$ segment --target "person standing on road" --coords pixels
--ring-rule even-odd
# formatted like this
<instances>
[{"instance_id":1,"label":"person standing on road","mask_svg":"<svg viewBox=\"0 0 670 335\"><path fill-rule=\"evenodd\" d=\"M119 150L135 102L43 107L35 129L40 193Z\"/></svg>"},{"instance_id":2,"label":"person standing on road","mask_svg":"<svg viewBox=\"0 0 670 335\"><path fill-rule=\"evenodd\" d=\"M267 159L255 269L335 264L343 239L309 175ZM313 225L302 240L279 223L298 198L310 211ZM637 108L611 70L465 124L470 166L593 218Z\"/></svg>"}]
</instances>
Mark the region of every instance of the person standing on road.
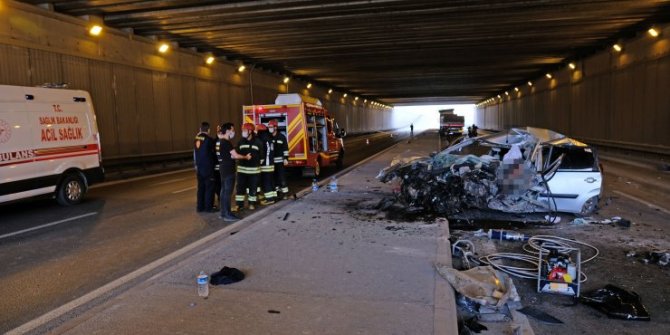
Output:
<instances>
[{"instance_id":1,"label":"person standing on road","mask_svg":"<svg viewBox=\"0 0 670 335\"><path fill-rule=\"evenodd\" d=\"M201 122L200 131L196 136L194 142L194 152L193 152L197 178L197 212L209 211L213 211L214 169L216 159L215 154L214 141L209 135L210 127L209 122Z\"/></svg>"},{"instance_id":2,"label":"person standing on road","mask_svg":"<svg viewBox=\"0 0 670 335\"><path fill-rule=\"evenodd\" d=\"M286 199L288 196L289 191L286 180L286 167L288 163L289 152L288 143L285 136L278 130L278 122L275 118L268 122L268 130L270 134L274 150L273 160L274 164L274 183L279 193L281 193L281 198Z\"/></svg>"},{"instance_id":3,"label":"person standing on road","mask_svg":"<svg viewBox=\"0 0 670 335\"><path fill-rule=\"evenodd\" d=\"M410 126L410 136L413 137L413 131L414 127L413 122Z\"/></svg>"},{"instance_id":4,"label":"person standing on road","mask_svg":"<svg viewBox=\"0 0 670 335\"><path fill-rule=\"evenodd\" d=\"M233 222L240 219L232 213L231 204L235 179L235 160L251 160L251 154L241 155L235 150L231 141L235 136L234 124L230 123L224 123L220 127L217 135L219 139L216 144L216 153L220 168L221 191L219 196L220 202L220 214L219 218L227 222Z\"/></svg>"},{"instance_id":5,"label":"person standing on road","mask_svg":"<svg viewBox=\"0 0 670 335\"><path fill-rule=\"evenodd\" d=\"M252 159L240 161L237 167L237 192L235 197L236 203L233 212L238 211L244 208L245 196L248 201L250 210L254 210L257 199L257 188L260 175L260 160L264 155L262 143L254 135L255 127L253 123L245 123L242 127L242 137L238 143L237 152L242 155L250 154Z\"/></svg>"},{"instance_id":6,"label":"person standing on road","mask_svg":"<svg viewBox=\"0 0 670 335\"><path fill-rule=\"evenodd\" d=\"M275 203L277 196L274 181L274 146L272 142L271 134L268 132L268 128L263 124L256 125L257 137L262 143L264 154L261 159L261 182L264 201L261 201L261 205L269 205Z\"/></svg>"}]
</instances>

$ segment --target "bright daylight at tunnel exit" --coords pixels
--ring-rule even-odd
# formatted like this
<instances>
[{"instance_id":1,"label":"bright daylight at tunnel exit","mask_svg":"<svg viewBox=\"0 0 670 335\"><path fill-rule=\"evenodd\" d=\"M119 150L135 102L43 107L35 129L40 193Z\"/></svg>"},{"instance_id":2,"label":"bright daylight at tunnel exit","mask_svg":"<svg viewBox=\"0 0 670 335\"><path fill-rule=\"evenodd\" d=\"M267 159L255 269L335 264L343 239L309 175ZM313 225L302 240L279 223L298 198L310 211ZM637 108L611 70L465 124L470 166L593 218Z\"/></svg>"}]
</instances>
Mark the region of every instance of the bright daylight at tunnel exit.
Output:
<instances>
[{"instance_id":1,"label":"bright daylight at tunnel exit","mask_svg":"<svg viewBox=\"0 0 670 335\"><path fill-rule=\"evenodd\" d=\"M665 284L670 273L670 79L670 0L443 1L439 0L200 0L140 1L0 0L0 297L0 333L7 334L589 334L670 334L670 286Z\"/></svg>"}]
</instances>

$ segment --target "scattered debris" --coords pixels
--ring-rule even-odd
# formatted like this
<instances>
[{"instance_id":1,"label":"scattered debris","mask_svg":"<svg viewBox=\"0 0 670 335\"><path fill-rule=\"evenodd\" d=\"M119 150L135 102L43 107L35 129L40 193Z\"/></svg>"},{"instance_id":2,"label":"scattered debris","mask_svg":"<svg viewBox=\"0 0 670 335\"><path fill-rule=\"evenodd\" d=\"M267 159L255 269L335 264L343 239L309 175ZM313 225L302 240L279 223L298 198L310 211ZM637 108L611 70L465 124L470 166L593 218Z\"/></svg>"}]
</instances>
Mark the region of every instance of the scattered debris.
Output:
<instances>
[{"instance_id":1,"label":"scattered debris","mask_svg":"<svg viewBox=\"0 0 670 335\"><path fill-rule=\"evenodd\" d=\"M602 288L583 294L579 299L580 302L593 307L604 313L609 317L614 318L629 320L650 321L650 315L642 303L640 298L637 294L610 284Z\"/></svg>"},{"instance_id":2,"label":"scattered debris","mask_svg":"<svg viewBox=\"0 0 670 335\"><path fill-rule=\"evenodd\" d=\"M635 258L639 261L644 264L657 264L661 266L667 266L670 262L670 251L668 250L639 251L631 250L627 252L626 256L630 258Z\"/></svg>"},{"instance_id":3,"label":"scattered debris","mask_svg":"<svg viewBox=\"0 0 670 335\"><path fill-rule=\"evenodd\" d=\"M268 313L273 314L280 314L281 312L277 310L271 310L273 309L269 310L268 309Z\"/></svg>"},{"instance_id":4,"label":"scattered debris","mask_svg":"<svg viewBox=\"0 0 670 335\"><path fill-rule=\"evenodd\" d=\"M490 266L480 266L464 271L459 271L448 266L437 266L438 271L452 286L459 293L476 303L482 306L487 306L502 307L508 300L515 301L521 300L510 277L503 273L494 269Z\"/></svg>"},{"instance_id":5,"label":"scattered debris","mask_svg":"<svg viewBox=\"0 0 670 335\"><path fill-rule=\"evenodd\" d=\"M460 328L459 334L463 334L468 332L468 331L472 333L479 333L484 330L488 330L488 328L478 322L476 317L470 317L470 318L459 320L459 330Z\"/></svg>"},{"instance_id":6,"label":"scattered debris","mask_svg":"<svg viewBox=\"0 0 670 335\"><path fill-rule=\"evenodd\" d=\"M554 317L543 311L531 306L525 306L517 311L519 312L543 322L553 324L562 324L562 321Z\"/></svg>"},{"instance_id":7,"label":"scattered debris","mask_svg":"<svg viewBox=\"0 0 670 335\"><path fill-rule=\"evenodd\" d=\"M398 231L406 229L404 227L396 226L388 226L384 228L389 231Z\"/></svg>"},{"instance_id":8,"label":"scattered debris","mask_svg":"<svg viewBox=\"0 0 670 335\"><path fill-rule=\"evenodd\" d=\"M211 274L210 279L210 284L215 285L226 285L235 283L241 281L245 278L245 274L238 269L225 266L219 271Z\"/></svg>"},{"instance_id":9,"label":"scattered debris","mask_svg":"<svg viewBox=\"0 0 670 335\"><path fill-rule=\"evenodd\" d=\"M284 216L283 219L283 221L286 221L288 218L290 214L288 211Z\"/></svg>"}]
</instances>

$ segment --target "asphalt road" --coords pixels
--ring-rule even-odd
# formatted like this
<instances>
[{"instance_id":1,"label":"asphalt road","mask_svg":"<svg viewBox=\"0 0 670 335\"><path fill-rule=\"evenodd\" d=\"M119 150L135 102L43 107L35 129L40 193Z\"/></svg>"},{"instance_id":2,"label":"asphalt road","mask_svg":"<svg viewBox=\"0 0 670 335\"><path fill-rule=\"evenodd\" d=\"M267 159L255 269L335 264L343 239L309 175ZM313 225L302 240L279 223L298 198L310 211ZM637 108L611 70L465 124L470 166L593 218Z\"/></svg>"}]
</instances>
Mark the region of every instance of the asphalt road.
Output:
<instances>
[{"instance_id":1,"label":"asphalt road","mask_svg":"<svg viewBox=\"0 0 670 335\"><path fill-rule=\"evenodd\" d=\"M0 206L0 325L0 334L14 328L161 257L226 226L218 217L218 213L196 214L195 209L195 178L192 170L181 170L158 175L98 185L90 190L84 203L71 207L61 207L50 199L38 199ZM345 168L399 141L403 136L391 136L388 132L345 137ZM292 176L288 185L293 192L309 186L312 180ZM338 169L324 167L321 178L326 178Z\"/></svg>"}]
</instances>

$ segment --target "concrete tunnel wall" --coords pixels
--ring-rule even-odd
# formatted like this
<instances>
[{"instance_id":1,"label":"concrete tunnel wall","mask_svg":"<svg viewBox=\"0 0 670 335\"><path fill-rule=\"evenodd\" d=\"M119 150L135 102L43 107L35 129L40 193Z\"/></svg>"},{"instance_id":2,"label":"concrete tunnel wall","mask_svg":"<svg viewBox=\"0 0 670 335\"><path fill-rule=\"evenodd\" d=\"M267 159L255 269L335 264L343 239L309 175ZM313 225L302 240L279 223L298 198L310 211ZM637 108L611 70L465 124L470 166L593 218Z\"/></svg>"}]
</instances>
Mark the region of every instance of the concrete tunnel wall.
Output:
<instances>
[{"instance_id":1,"label":"concrete tunnel wall","mask_svg":"<svg viewBox=\"0 0 670 335\"><path fill-rule=\"evenodd\" d=\"M622 41L623 50L620 54L609 48L582 60L573 61L577 67L574 71L566 67L554 72L551 80L544 77L530 79L534 85L530 88L525 82L518 85L520 90L517 94L511 86L508 90L510 97L501 94L504 100L478 106L475 113L477 125L483 128L502 129L517 126L533 126L552 129L593 144L660 154L670 154L670 26L662 26L660 37L654 38L643 31L634 39Z\"/></svg>"},{"instance_id":2,"label":"concrete tunnel wall","mask_svg":"<svg viewBox=\"0 0 670 335\"><path fill-rule=\"evenodd\" d=\"M204 119L214 124L229 120L240 125L242 106L251 104L250 73L253 81L253 104L273 104L277 93L286 93L286 87L282 82L283 76L248 69L243 74L237 73L237 64L230 62L216 62L210 66L204 63L205 54L173 47L165 56L156 51L156 41L106 27L100 37L89 36L86 31L91 22L12 1L2 1L0 7L0 84L31 86L47 83L66 82L71 89L83 89L91 93L97 116L104 158L113 158L172 153L190 150L199 123ZM319 97L340 125L352 133L392 128L390 111L353 101L352 97L341 98L341 93L326 94L328 89L313 87L308 91L303 83L293 80L289 84L289 91Z\"/></svg>"}]
</instances>

